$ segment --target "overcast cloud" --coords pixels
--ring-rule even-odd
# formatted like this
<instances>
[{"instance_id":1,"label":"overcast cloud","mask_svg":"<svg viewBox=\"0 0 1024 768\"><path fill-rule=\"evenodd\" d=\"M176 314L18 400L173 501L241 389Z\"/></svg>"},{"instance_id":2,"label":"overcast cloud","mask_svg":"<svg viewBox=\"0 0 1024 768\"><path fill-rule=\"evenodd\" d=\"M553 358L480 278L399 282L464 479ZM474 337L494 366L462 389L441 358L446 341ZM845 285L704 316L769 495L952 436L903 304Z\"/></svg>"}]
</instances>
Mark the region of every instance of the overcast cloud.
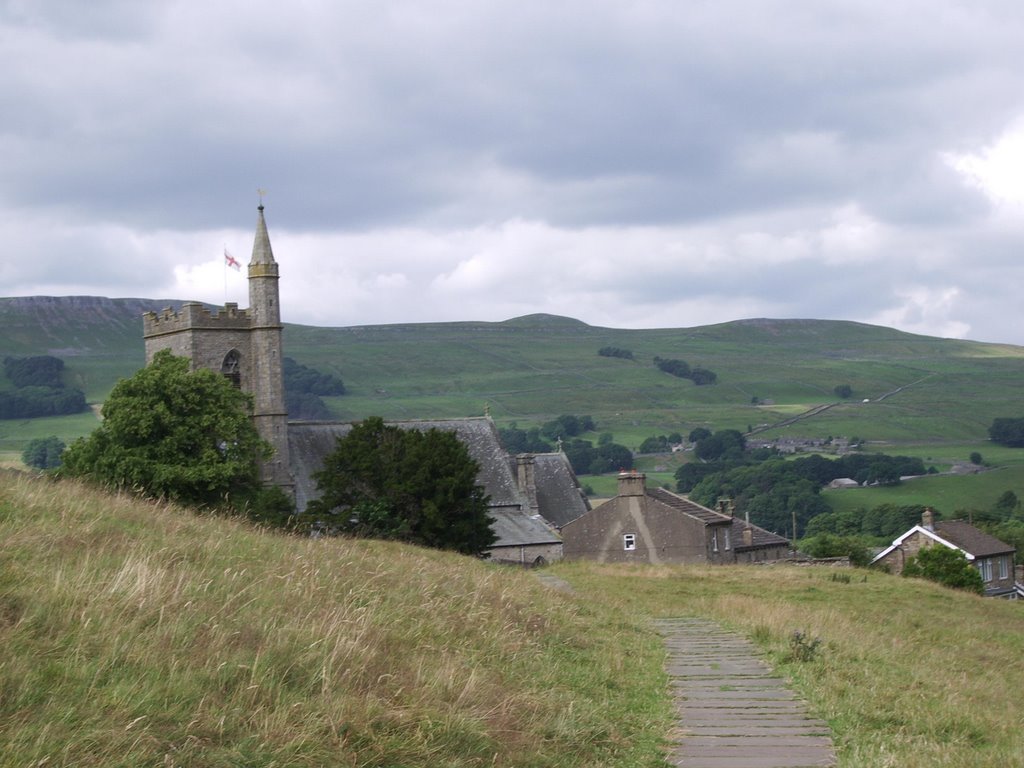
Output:
<instances>
[{"instance_id":1,"label":"overcast cloud","mask_svg":"<svg viewBox=\"0 0 1024 768\"><path fill-rule=\"evenodd\" d=\"M1024 344L1024 8L1018 0L860 0L635 0L517 0L138 2L134 0L0 0L0 243L0 295L102 295L248 302L244 274L224 270L223 249L248 262L260 188L265 189L266 216L280 271L284 320L321 326L505 318L545 311L617 328L693 326L751 317L849 319L933 335Z\"/></svg>"}]
</instances>

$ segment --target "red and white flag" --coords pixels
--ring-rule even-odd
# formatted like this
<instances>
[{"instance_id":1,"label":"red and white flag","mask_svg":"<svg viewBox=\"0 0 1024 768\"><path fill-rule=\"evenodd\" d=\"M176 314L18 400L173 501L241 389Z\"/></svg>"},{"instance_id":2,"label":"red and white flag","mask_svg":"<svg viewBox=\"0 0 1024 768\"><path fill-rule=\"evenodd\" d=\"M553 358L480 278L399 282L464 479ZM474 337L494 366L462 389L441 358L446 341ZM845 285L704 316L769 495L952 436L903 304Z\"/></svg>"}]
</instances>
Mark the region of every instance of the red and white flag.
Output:
<instances>
[{"instance_id":1,"label":"red and white flag","mask_svg":"<svg viewBox=\"0 0 1024 768\"><path fill-rule=\"evenodd\" d=\"M225 249L224 252L225 261L226 265L233 268L237 271L240 271L241 267L241 263L237 260Z\"/></svg>"}]
</instances>

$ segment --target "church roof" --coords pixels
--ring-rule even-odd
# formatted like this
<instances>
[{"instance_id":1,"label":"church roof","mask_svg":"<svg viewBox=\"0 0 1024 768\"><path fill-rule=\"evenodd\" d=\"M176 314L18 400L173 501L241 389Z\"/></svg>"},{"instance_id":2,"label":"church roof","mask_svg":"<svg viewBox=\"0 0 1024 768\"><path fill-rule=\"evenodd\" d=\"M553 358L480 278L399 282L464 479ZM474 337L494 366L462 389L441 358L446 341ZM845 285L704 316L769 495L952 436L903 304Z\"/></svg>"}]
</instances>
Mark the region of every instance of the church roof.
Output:
<instances>
[{"instance_id":1,"label":"church roof","mask_svg":"<svg viewBox=\"0 0 1024 768\"><path fill-rule=\"evenodd\" d=\"M495 546L510 546L558 542L558 538L544 521L531 515L528 500L518 487L512 461L501 446L493 422L486 417L460 419L387 421L389 425L407 429L427 430L435 428L456 433L480 468L478 479L488 495L494 530L498 537ZM353 425L346 422L293 422L288 424L288 436L291 471L295 481L295 497L298 510L303 511L318 495L313 474L321 468L324 457L334 449L337 439L348 434ZM538 480L538 494L550 499L560 495L553 487L555 482L566 477L557 471L542 470L544 481Z\"/></svg>"},{"instance_id":2,"label":"church roof","mask_svg":"<svg viewBox=\"0 0 1024 768\"><path fill-rule=\"evenodd\" d=\"M577 479L564 453L543 453L534 455L535 481L539 510L543 517L555 526L560 527L590 510L590 504L579 487Z\"/></svg>"},{"instance_id":3,"label":"church roof","mask_svg":"<svg viewBox=\"0 0 1024 768\"><path fill-rule=\"evenodd\" d=\"M250 264L275 264L275 262L264 216L264 208L261 203L258 208L258 219L251 260Z\"/></svg>"}]
</instances>

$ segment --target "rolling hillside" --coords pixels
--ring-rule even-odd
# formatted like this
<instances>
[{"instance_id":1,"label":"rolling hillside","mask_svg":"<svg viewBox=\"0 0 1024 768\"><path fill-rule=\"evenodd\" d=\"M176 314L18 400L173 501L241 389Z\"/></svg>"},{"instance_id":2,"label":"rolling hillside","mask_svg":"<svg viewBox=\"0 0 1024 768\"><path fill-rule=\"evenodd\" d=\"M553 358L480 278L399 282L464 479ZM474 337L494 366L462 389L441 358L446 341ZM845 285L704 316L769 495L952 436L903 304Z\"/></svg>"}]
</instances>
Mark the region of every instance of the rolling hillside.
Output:
<instances>
[{"instance_id":1,"label":"rolling hillside","mask_svg":"<svg viewBox=\"0 0 1024 768\"><path fill-rule=\"evenodd\" d=\"M285 332L285 352L300 362L342 376L349 394L327 400L338 419L474 416L487 410L499 424L535 425L563 413L591 414L602 432L613 432L617 441L633 447L651 435L695 428L765 428L765 436L856 436L894 448L934 452L945 446L985 446L986 430L994 416L1020 415L1019 383L1024 375L1024 348L920 336L858 323L808 320L747 320L690 329L625 330L595 327L564 317L534 315L497 323L471 322L328 328L288 325ZM173 303L165 300L70 298L0 299L0 355L56 354L66 359L69 382L83 388L91 402L100 403L118 377L128 375L142 364L141 312ZM38 429L71 436L88 431L88 419L70 417L45 425L0 425L0 450L12 450ZM699 387L655 369L653 357L682 359L718 373L718 384ZM631 350L634 360L598 356L597 349L609 345ZM835 405L788 427L770 427L829 403ZM839 383L852 386L853 398L838 405L833 390Z\"/></svg>"}]
</instances>

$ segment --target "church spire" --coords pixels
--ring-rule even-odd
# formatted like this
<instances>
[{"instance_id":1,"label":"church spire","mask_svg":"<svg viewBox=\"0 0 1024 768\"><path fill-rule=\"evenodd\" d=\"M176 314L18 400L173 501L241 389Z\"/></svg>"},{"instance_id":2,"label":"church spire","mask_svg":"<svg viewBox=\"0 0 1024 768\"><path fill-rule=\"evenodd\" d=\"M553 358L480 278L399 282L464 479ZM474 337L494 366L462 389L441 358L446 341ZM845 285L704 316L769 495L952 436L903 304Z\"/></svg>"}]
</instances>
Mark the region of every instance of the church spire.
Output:
<instances>
[{"instance_id":1,"label":"church spire","mask_svg":"<svg viewBox=\"0 0 1024 768\"><path fill-rule=\"evenodd\" d=\"M259 264L263 265L276 263L274 259L266 224L264 216L264 207L262 201L258 207L258 219L250 267Z\"/></svg>"}]
</instances>

